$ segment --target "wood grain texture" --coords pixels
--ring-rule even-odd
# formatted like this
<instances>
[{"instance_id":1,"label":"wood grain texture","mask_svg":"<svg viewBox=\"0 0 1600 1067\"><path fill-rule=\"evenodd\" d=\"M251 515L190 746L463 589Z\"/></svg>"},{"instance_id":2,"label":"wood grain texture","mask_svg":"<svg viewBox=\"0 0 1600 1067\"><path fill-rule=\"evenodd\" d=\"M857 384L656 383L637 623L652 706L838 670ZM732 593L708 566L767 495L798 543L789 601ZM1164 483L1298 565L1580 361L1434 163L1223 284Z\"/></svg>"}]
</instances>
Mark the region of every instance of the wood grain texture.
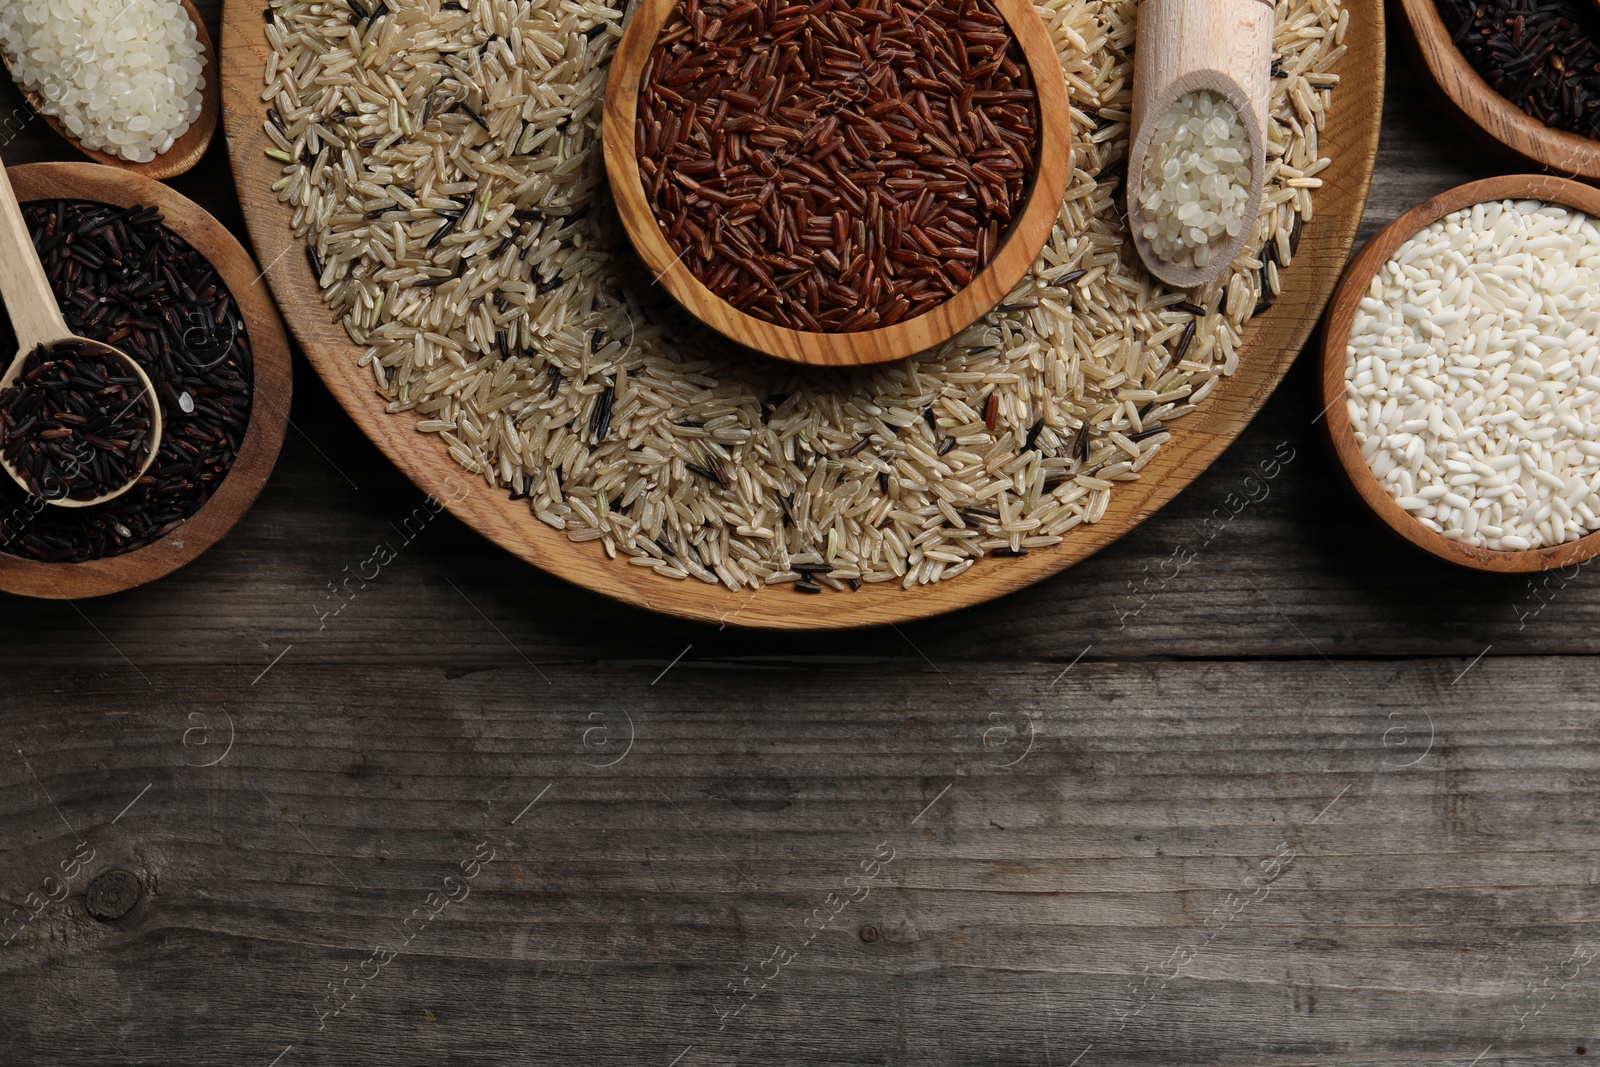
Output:
<instances>
[{"instance_id":1,"label":"wood grain texture","mask_svg":"<svg viewBox=\"0 0 1600 1067\"><path fill-rule=\"evenodd\" d=\"M1024 209L1006 235L988 267L954 298L922 315L888 327L848 333L812 333L779 326L741 312L702 284L669 245L645 193L635 150L635 131L642 76L662 27L679 0L645 0L631 16L608 71L603 123L604 160L620 221L651 274L698 319L736 343L784 360L819 366L856 366L897 360L941 345L1001 303L1032 267L1053 230L1072 170L1071 129L1067 91L1055 46L1031 0L994 0L995 6L1014 34L1032 73L1039 104L1039 140L1036 169Z\"/></svg>"},{"instance_id":2,"label":"wood grain texture","mask_svg":"<svg viewBox=\"0 0 1600 1067\"><path fill-rule=\"evenodd\" d=\"M249 424L232 469L207 502L175 532L143 548L114 557L80 563L49 564L0 554L0 590L32 597L72 599L120 592L166 575L194 559L221 539L251 506L274 467L286 433L292 389L288 341L272 301L260 282L261 272L235 237L197 204L166 186L142 175L86 163L27 164L7 171L11 182L22 202L61 197L82 199L121 206L152 205L161 209L164 224L184 239L215 267L236 301L251 344L254 390ZM162 416L155 410L153 440L159 437ZM155 461L154 446L140 473ZM148 385L145 372L129 361Z\"/></svg>"},{"instance_id":3,"label":"wood grain texture","mask_svg":"<svg viewBox=\"0 0 1600 1067\"><path fill-rule=\"evenodd\" d=\"M1560 173L1593 181L1600 180L1600 141L1544 125L1492 89L1453 44L1433 0L1396 0L1403 16L1397 22L1408 52L1419 69L1426 72L1426 85L1444 111L1481 141L1502 152Z\"/></svg>"},{"instance_id":4,"label":"wood grain texture","mask_svg":"<svg viewBox=\"0 0 1600 1067\"><path fill-rule=\"evenodd\" d=\"M1346 401L1346 367L1349 336L1359 305L1378 270L1418 231L1457 211L1485 201L1534 199L1557 204L1600 217L1600 190L1578 182L1547 175L1504 175L1458 186L1427 199L1397 219L1365 245L1350 264L1331 303L1323 329L1321 393L1327 415L1323 424L1329 445L1356 496L1373 515L1399 538L1444 560L1477 570L1513 574L1574 567L1600 555L1600 530L1563 544L1522 551L1502 551L1471 547L1427 529L1401 507L1372 474L1355 439Z\"/></svg>"},{"instance_id":5,"label":"wood grain texture","mask_svg":"<svg viewBox=\"0 0 1600 1067\"><path fill-rule=\"evenodd\" d=\"M221 109L220 79L216 52L210 32L202 16L191 0L180 0L183 9L194 24L203 55L204 63L201 111L197 119L168 150L147 163L132 162L113 155L85 147L56 117L43 113L41 100L37 94L22 90L22 94L34 111L64 140L93 162L127 171L157 181L164 181L191 170L206 153L218 126ZM11 72L11 58L0 49L0 61Z\"/></svg>"},{"instance_id":6,"label":"wood grain texture","mask_svg":"<svg viewBox=\"0 0 1600 1067\"><path fill-rule=\"evenodd\" d=\"M1311 660L1247 664L1081 664L1052 687L1056 664L1019 661L1007 676L872 666L733 668L744 701L728 706L728 671L683 666L654 686L648 666L576 665L541 679L522 664L454 679L431 667L397 667L385 676L285 665L253 687L249 673L172 669L133 690L112 679L25 670L22 685L71 710L11 726L0 774L0 839L9 897L0 1054L10 1063L260 1064L493 1063L786 1063L1143 1064L1461 1063L1552 1064L1595 1042L1594 834L1600 831L1600 745L1589 665L1569 659L1502 660L1451 689L1452 663ZM103 924L84 913L84 885L108 869L133 872L145 891L127 917ZM1513 720L1483 702L1484 685L1519 691L1526 705ZM88 855L77 878L62 886L61 863ZM735 1016L729 986L757 992ZM0 698L9 714L28 708L14 689Z\"/></svg>"},{"instance_id":7,"label":"wood grain texture","mask_svg":"<svg viewBox=\"0 0 1600 1067\"><path fill-rule=\"evenodd\" d=\"M1265 141L1268 128L1275 19L1273 6L1260 0L1144 0L1139 16L1126 199L1132 242L1149 273L1177 288L1198 288L1210 283L1231 267L1241 248L1256 229L1265 177ZM1251 187L1238 234L1213 249L1207 267L1160 258L1143 234L1144 218L1141 199L1149 150L1156 123L1182 95L1207 90L1233 105L1245 130L1251 164Z\"/></svg>"},{"instance_id":8,"label":"wood grain texture","mask_svg":"<svg viewBox=\"0 0 1600 1067\"><path fill-rule=\"evenodd\" d=\"M952 611L1014 592L1091 556L1145 520L1198 475L1233 441L1275 388L1312 329L1352 246L1372 172L1382 95L1383 15L1378 0L1353 0L1347 54L1336 69L1343 76L1321 144L1332 159L1314 221L1306 226L1294 268L1285 272L1283 293L1275 307L1252 322L1245 331L1238 372L1221 382L1198 412L1183 420L1139 481L1118 488L1103 522L1076 530L1064 544L1020 559L984 560L955 581L903 590L895 583L874 584L850 595L803 597L781 587L738 593L694 582L673 582L608 559L596 545L575 545L505 493L479 487L451 460L441 440L416 432L414 414L387 415L358 361L359 351L324 311L308 265L289 232L290 210L270 192L277 168L267 156L261 89L266 47L259 10L246 0L224 3L223 49L228 75L224 89L226 132L243 213L270 281L308 358L360 428L422 490L501 547L579 586L658 612L724 625L795 630L890 624Z\"/></svg>"}]
</instances>

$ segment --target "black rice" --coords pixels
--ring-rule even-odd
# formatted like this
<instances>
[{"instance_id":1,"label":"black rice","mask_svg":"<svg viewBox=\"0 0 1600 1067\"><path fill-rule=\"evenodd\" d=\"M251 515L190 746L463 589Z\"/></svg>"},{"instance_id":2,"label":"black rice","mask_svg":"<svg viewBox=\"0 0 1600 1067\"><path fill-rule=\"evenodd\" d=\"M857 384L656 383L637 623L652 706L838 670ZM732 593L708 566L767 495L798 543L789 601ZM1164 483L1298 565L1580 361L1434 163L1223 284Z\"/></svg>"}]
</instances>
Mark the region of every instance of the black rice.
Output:
<instances>
[{"instance_id":1,"label":"black rice","mask_svg":"<svg viewBox=\"0 0 1600 1067\"><path fill-rule=\"evenodd\" d=\"M1436 0L1438 9L1456 47L1491 87L1522 111L1549 126L1593 138L1600 137L1600 17L1592 0Z\"/></svg>"},{"instance_id":2,"label":"black rice","mask_svg":"<svg viewBox=\"0 0 1600 1067\"><path fill-rule=\"evenodd\" d=\"M149 454L154 399L134 372L107 351L74 340L36 347L26 358L14 383L0 392L0 451L31 494L43 499L88 500L128 486Z\"/></svg>"},{"instance_id":3,"label":"black rice","mask_svg":"<svg viewBox=\"0 0 1600 1067\"><path fill-rule=\"evenodd\" d=\"M25 203L23 212L71 332L115 345L141 365L155 388L165 425L153 465L131 490L104 504L75 509L45 506L7 479L0 480L0 552L31 559L64 563L113 556L145 546L175 530L201 507L223 481L241 449L251 410L253 370L249 337L236 303L217 273L184 239L162 225L160 210L150 207L121 208L92 202L54 200ZM17 343L9 319L0 314L0 351L14 351Z\"/></svg>"}]
</instances>

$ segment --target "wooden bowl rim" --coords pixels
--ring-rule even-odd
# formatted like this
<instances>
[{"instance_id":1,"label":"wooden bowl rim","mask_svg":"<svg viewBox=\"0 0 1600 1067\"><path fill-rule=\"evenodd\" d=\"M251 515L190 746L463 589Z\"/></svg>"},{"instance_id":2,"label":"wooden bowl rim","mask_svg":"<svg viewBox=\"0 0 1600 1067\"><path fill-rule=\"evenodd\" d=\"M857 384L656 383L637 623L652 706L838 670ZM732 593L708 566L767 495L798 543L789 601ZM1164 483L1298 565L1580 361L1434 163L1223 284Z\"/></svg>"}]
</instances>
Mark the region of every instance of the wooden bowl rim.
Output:
<instances>
[{"instance_id":1,"label":"wooden bowl rim","mask_svg":"<svg viewBox=\"0 0 1600 1067\"><path fill-rule=\"evenodd\" d=\"M1526 113L1494 89L1475 70L1453 42L1432 0L1399 0L1408 27L1433 84L1448 99L1457 118L1494 143L1520 157L1579 178L1600 179L1600 141L1567 131L1551 128Z\"/></svg>"},{"instance_id":2,"label":"wooden bowl rim","mask_svg":"<svg viewBox=\"0 0 1600 1067\"><path fill-rule=\"evenodd\" d=\"M743 313L703 285L672 251L649 204L633 146L642 73L662 27L681 0L646 0L630 19L612 60L604 95L602 152L608 176L628 238L655 278L693 316L732 341L777 358L808 365L853 366L894 361L943 344L991 311L1027 275L1053 231L1071 174L1072 145L1069 100L1064 75L1054 43L1031 0L991 0L1018 41L1035 82L1040 116L1035 168L1022 211L1007 230L988 266L955 296L918 316L886 327L847 333L819 333L790 329Z\"/></svg>"},{"instance_id":3,"label":"wooden bowl rim","mask_svg":"<svg viewBox=\"0 0 1600 1067\"><path fill-rule=\"evenodd\" d=\"M199 205L156 180L83 162L49 162L17 166L7 170L21 202L60 199L86 200L122 206L149 204L161 208L164 224L184 239L216 268L239 307L252 348L252 411L238 455L221 485L193 515L158 541L122 555L78 563L47 563L0 554L0 591L44 599L74 599L122 592L169 574L198 557L228 533L253 504L274 466L287 429L292 388L292 367L285 330L254 261L233 235Z\"/></svg>"},{"instance_id":4,"label":"wooden bowl rim","mask_svg":"<svg viewBox=\"0 0 1600 1067\"><path fill-rule=\"evenodd\" d=\"M1182 422L1140 481L1119 488L1102 523L1076 528L1062 544L1016 559L982 561L956 580L903 590L898 582L867 585L857 592L804 597L782 586L736 592L691 580L678 583L605 555L597 543L577 544L537 519L525 503L480 485L450 458L442 441L416 432L416 414L389 415L374 394L369 369L358 365L360 352L326 310L303 253L288 226L293 211L270 190L281 169L268 158L263 83L267 49L260 11L250 0L224 0L225 131L244 216L281 306L291 309L289 325L313 367L355 424L420 490L445 504L453 515L502 549L562 580L633 606L698 622L777 630L829 630L906 622L967 608L1025 588L1080 562L1115 541L1176 496L1232 443L1278 384L1305 344L1347 259L1365 204L1376 154L1384 77L1384 10L1381 0L1351 0L1350 51L1335 69L1348 74L1321 140L1335 159L1323 176L1332 190L1305 228L1294 267L1284 274L1285 294L1273 311L1248 325L1238 372L1220 381L1206 403Z\"/></svg>"},{"instance_id":5,"label":"wooden bowl rim","mask_svg":"<svg viewBox=\"0 0 1600 1067\"><path fill-rule=\"evenodd\" d=\"M1425 227L1454 212L1479 203L1502 200L1538 200L1560 204L1600 218L1600 189L1572 180L1550 175L1517 174L1497 176L1457 186L1428 198L1399 217L1367 242L1349 264L1331 301L1323 329L1321 391L1326 437L1353 491L1371 514L1399 538L1441 559L1475 570L1504 573L1536 572L1583 562L1600 554L1600 530L1556 546L1524 550L1494 550L1463 545L1425 527L1401 507L1378 482L1357 446L1346 403L1345 388L1348 337L1359 302L1376 273L1398 248Z\"/></svg>"},{"instance_id":6,"label":"wooden bowl rim","mask_svg":"<svg viewBox=\"0 0 1600 1067\"><path fill-rule=\"evenodd\" d=\"M195 26L202 49L203 79L201 111L196 120L168 150L147 163L131 162L107 153L85 147L58 119L43 112L41 99L12 78L19 91L34 113L76 150L94 162L160 181L171 179L192 169L206 153L218 126L221 110L220 77L215 46L204 20L191 0L178 0ZM0 48L0 63L11 74L11 58Z\"/></svg>"}]
</instances>

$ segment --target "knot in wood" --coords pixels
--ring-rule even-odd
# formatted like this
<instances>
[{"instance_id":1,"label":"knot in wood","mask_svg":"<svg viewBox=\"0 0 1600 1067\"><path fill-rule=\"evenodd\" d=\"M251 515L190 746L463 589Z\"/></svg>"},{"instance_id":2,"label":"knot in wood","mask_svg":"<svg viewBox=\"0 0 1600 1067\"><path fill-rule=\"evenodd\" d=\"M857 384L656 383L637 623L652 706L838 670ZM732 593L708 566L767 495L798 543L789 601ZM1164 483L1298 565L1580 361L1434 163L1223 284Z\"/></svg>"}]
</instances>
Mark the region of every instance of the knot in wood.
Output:
<instances>
[{"instance_id":1,"label":"knot in wood","mask_svg":"<svg viewBox=\"0 0 1600 1067\"><path fill-rule=\"evenodd\" d=\"M142 892L140 883L136 876L125 870L115 869L103 873L91 881L87 887L85 901L86 909L93 918L103 922L111 922L124 916L137 904Z\"/></svg>"}]
</instances>

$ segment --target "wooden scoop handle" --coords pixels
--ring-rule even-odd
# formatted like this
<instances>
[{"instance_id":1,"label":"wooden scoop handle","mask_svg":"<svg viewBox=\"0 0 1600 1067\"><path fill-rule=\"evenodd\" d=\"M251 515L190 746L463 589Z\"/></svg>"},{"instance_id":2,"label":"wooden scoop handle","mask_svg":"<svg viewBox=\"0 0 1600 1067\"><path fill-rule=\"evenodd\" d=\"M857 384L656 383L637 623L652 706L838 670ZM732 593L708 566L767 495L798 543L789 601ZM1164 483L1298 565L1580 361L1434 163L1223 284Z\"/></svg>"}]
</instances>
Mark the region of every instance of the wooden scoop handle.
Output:
<instances>
[{"instance_id":1,"label":"wooden scoop handle","mask_svg":"<svg viewBox=\"0 0 1600 1067\"><path fill-rule=\"evenodd\" d=\"M70 334L38 255L9 179L0 166L0 291L18 339L20 360L40 344L61 340Z\"/></svg>"}]
</instances>

